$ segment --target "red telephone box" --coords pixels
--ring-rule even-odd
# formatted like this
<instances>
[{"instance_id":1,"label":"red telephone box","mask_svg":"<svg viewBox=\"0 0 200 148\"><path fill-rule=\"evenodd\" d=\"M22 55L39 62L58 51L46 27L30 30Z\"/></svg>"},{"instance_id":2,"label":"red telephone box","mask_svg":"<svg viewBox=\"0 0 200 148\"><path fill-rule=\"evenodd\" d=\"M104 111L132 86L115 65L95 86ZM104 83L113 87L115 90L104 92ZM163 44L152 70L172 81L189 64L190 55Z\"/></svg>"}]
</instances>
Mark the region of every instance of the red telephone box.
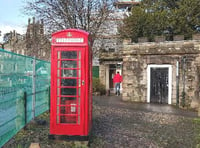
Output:
<instances>
[{"instance_id":1,"label":"red telephone box","mask_svg":"<svg viewBox=\"0 0 200 148\"><path fill-rule=\"evenodd\" d=\"M92 52L90 46L89 33L81 30L73 29L68 29L57 32L52 35L51 60L51 94L50 117L50 134L53 135L79 136L88 136L89 132L91 128L92 118Z\"/></svg>"}]
</instances>

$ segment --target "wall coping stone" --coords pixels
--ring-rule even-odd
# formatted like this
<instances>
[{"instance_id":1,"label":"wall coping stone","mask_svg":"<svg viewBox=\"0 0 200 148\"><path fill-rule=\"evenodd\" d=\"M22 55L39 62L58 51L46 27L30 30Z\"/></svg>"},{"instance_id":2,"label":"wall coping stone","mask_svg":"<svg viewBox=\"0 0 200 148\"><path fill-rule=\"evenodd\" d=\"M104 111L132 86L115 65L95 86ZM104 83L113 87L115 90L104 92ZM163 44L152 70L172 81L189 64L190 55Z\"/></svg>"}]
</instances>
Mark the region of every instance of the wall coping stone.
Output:
<instances>
[{"instance_id":1,"label":"wall coping stone","mask_svg":"<svg viewBox=\"0 0 200 148\"><path fill-rule=\"evenodd\" d=\"M189 40L185 41L168 41L157 43L154 42L138 43L125 44L123 50L123 56L128 55L136 55L140 54L149 55L153 55L172 54L200 54L200 40Z\"/></svg>"}]
</instances>

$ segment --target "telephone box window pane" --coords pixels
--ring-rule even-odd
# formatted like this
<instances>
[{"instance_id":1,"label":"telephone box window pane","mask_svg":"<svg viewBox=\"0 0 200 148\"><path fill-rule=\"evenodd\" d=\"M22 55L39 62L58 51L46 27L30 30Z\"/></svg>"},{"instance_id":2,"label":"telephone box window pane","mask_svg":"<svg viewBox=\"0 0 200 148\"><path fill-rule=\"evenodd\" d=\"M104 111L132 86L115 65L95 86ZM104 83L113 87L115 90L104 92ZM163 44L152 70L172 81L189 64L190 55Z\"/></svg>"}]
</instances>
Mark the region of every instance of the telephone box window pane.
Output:
<instances>
[{"instance_id":1,"label":"telephone box window pane","mask_svg":"<svg viewBox=\"0 0 200 148\"><path fill-rule=\"evenodd\" d=\"M59 96L60 92L60 88L57 88L57 96Z\"/></svg>"},{"instance_id":2,"label":"telephone box window pane","mask_svg":"<svg viewBox=\"0 0 200 148\"><path fill-rule=\"evenodd\" d=\"M57 106L57 120L56 118L58 124L59 122L59 106Z\"/></svg>"},{"instance_id":3,"label":"telephone box window pane","mask_svg":"<svg viewBox=\"0 0 200 148\"><path fill-rule=\"evenodd\" d=\"M81 80L79 78L78 82L78 86L81 87Z\"/></svg>"},{"instance_id":4,"label":"telephone box window pane","mask_svg":"<svg viewBox=\"0 0 200 148\"><path fill-rule=\"evenodd\" d=\"M76 97L61 97L61 105L69 105L77 103L76 102Z\"/></svg>"},{"instance_id":5,"label":"telephone box window pane","mask_svg":"<svg viewBox=\"0 0 200 148\"><path fill-rule=\"evenodd\" d=\"M58 68L57 73L57 77L60 77L60 70Z\"/></svg>"},{"instance_id":6,"label":"telephone box window pane","mask_svg":"<svg viewBox=\"0 0 200 148\"><path fill-rule=\"evenodd\" d=\"M77 52L79 53L79 59L81 59L81 51Z\"/></svg>"},{"instance_id":7,"label":"telephone box window pane","mask_svg":"<svg viewBox=\"0 0 200 148\"><path fill-rule=\"evenodd\" d=\"M80 124L80 107L78 107L78 124Z\"/></svg>"},{"instance_id":8,"label":"telephone box window pane","mask_svg":"<svg viewBox=\"0 0 200 148\"><path fill-rule=\"evenodd\" d=\"M62 77L76 77L77 75L77 70L74 70L70 69L72 70L66 69L62 69Z\"/></svg>"},{"instance_id":9,"label":"telephone box window pane","mask_svg":"<svg viewBox=\"0 0 200 148\"><path fill-rule=\"evenodd\" d=\"M61 116L60 119L60 123L66 123L65 120L65 116Z\"/></svg>"},{"instance_id":10,"label":"telephone box window pane","mask_svg":"<svg viewBox=\"0 0 200 148\"><path fill-rule=\"evenodd\" d=\"M57 105L60 105L59 99L60 101L60 97L57 97Z\"/></svg>"},{"instance_id":11,"label":"telephone box window pane","mask_svg":"<svg viewBox=\"0 0 200 148\"><path fill-rule=\"evenodd\" d=\"M57 62L57 67L60 68L60 61Z\"/></svg>"},{"instance_id":12,"label":"telephone box window pane","mask_svg":"<svg viewBox=\"0 0 200 148\"><path fill-rule=\"evenodd\" d=\"M78 88L78 96L81 96L81 88Z\"/></svg>"},{"instance_id":13,"label":"telephone box window pane","mask_svg":"<svg viewBox=\"0 0 200 148\"><path fill-rule=\"evenodd\" d=\"M61 54L61 59L77 59L77 51L62 51Z\"/></svg>"},{"instance_id":14,"label":"telephone box window pane","mask_svg":"<svg viewBox=\"0 0 200 148\"><path fill-rule=\"evenodd\" d=\"M61 85L62 86L76 86L77 84L77 80L75 79L62 79L61 82L62 80Z\"/></svg>"},{"instance_id":15,"label":"telephone box window pane","mask_svg":"<svg viewBox=\"0 0 200 148\"><path fill-rule=\"evenodd\" d=\"M60 86L60 79L57 79L57 86Z\"/></svg>"},{"instance_id":16,"label":"telephone box window pane","mask_svg":"<svg viewBox=\"0 0 200 148\"><path fill-rule=\"evenodd\" d=\"M77 61L61 61L61 68L77 68Z\"/></svg>"},{"instance_id":17,"label":"telephone box window pane","mask_svg":"<svg viewBox=\"0 0 200 148\"><path fill-rule=\"evenodd\" d=\"M69 114L71 115L72 114L77 114L77 106L73 105L69 106L61 106L60 109L60 113L63 114L67 114L65 115Z\"/></svg>"},{"instance_id":18,"label":"telephone box window pane","mask_svg":"<svg viewBox=\"0 0 200 148\"><path fill-rule=\"evenodd\" d=\"M74 115L75 116L69 116L63 115L61 116L60 117L60 123L68 123L75 124L76 122L76 118L78 118Z\"/></svg>"},{"instance_id":19,"label":"telephone box window pane","mask_svg":"<svg viewBox=\"0 0 200 148\"><path fill-rule=\"evenodd\" d=\"M78 99L78 105L80 105L80 96Z\"/></svg>"},{"instance_id":20,"label":"telephone box window pane","mask_svg":"<svg viewBox=\"0 0 200 148\"><path fill-rule=\"evenodd\" d=\"M60 52L59 50L57 54L58 58L59 60L60 58Z\"/></svg>"},{"instance_id":21,"label":"telephone box window pane","mask_svg":"<svg viewBox=\"0 0 200 148\"><path fill-rule=\"evenodd\" d=\"M76 95L76 88L61 88L61 95Z\"/></svg>"}]
</instances>

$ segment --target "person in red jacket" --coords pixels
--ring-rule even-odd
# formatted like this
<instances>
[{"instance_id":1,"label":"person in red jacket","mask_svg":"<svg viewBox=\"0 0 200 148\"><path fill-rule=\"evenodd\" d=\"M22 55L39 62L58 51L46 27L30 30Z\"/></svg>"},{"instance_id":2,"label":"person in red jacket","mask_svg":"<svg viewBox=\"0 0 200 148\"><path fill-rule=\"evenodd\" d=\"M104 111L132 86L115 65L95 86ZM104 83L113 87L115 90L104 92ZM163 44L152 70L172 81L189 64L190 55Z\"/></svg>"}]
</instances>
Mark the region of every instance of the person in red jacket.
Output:
<instances>
[{"instance_id":1,"label":"person in red jacket","mask_svg":"<svg viewBox=\"0 0 200 148\"><path fill-rule=\"evenodd\" d=\"M120 94L120 84L122 81L122 76L118 73L120 72L117 72L114 77L113 80L113 81L115 88L115 92L118 97Z\"/></svg>"}]
</instances>

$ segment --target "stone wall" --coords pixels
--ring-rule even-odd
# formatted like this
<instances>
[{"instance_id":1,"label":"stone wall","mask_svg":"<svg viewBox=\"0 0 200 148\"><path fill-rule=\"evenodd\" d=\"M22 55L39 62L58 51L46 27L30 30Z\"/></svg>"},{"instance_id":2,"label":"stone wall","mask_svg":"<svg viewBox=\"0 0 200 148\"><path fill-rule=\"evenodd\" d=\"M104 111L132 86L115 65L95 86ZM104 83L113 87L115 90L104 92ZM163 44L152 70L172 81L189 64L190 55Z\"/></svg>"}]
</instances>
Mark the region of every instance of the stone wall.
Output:
<instances>
[{"instance_id":1,"label":"stone wall","mask_svg":"<svg viewBox=\"0 0 200 148\"><path fill-rule=\"evenodd\" d=\"M99 75L101 83L105 85L107 91L108 90L111 88L109 88L110 86L109 81L113 81L109 79L110 71L110 65L117 65L117 64L122 62L122 51L120 50L118 51L111 52L107 51L101 52L99 56L99 64L100 62L99 71Z\"/></svg>"},{"instance_id":2,"label":"stone wall","mask_svg":"<svg viewBox=\"0 0 200 148\"><path fill-rule=\"evenodd\" d=\"M177 92L179 97L179 105L181 106L188 107L197 108L199 103L200 77L200 41L196 40L191 41L177 41L154 43L139 43L135 44L128 42L124 42L123 53L123 90L122 99L126 101L147 102L147 84L148 80L147 73L147 68L149 64L163 65L167 64L172 66L172 101L171 99L172 104L177 104ZM177 90L177 85L176 81L177 79L176 73L177 69L177 61L179 64L178 68L179 76L179 86Z\"/></svg>"}]
</instances>

